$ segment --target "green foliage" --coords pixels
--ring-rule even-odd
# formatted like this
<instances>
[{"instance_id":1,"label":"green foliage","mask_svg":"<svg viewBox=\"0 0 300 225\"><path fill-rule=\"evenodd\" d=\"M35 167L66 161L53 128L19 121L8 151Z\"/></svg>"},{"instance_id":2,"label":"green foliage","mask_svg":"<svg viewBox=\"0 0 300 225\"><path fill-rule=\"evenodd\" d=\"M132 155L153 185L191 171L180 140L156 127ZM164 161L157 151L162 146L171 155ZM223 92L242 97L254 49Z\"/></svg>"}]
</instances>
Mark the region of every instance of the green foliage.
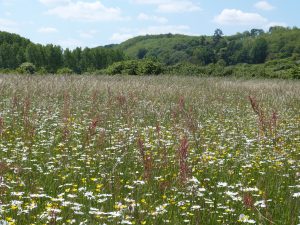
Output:
<instances>
[{"instance_id":1,"label":"green foliage","mask_svg":"<svg viewBox=\"0 0 300 225\"><path fill-rule=\"evenodd\" d=\"M200 66L189 63L180 63L175 65L169 66L165 69L165 74L178 75L183 75L206 76L215 76L224 77L228 76L241 77L246 77L250 78L254 77L271 78L300 79L299 75L300 73L298 61L294 61L291 57L287 59L273 60L268 62L264 64L239 64L232 66L226 66L224 61L220 60L215 64L211 64L204 66Z\"/></svg>"},{"instance_id":2,"label":"green foliage","mask_svg":"<svg viewBox=\"0 0 300 225\"><path fill-rule=\"evenodd\" d=\"M208 47L198 47L200 48L196 48L193 52L193 60L192 62L196 63L194 64L207 65L214 62L215 60L214 53L212 49Z\"/></svg>"},{"instance_id":3,"label":"green foliage","mask_svg":"<svg viewBox=\"0 0 300 225\"><path fill-rule=\"evenodd\" d=\"M256 64L260 63L264 63L267 56L268 43L267 42L264 38L259 38L255 40L253 46L250 51L250 57L252 62Z\"/></svg>"},{"instance_id":4,"label":"green foliage","mask_svg":"<svg viewBox=\"0 0 300 225\"><path fill-rule=\"evenodd\" d=\"M162 73L163 71L163 65L159 62L148 59L144 60L131 60L119 62L115 63L108 67L106 71L110 75L122 74L125 75L157 75Z\"/></svg>"},{"instance_id":5,"label":"green foliage","mask_svg":"<svg viewBox=\"0 0 300 225\"><path fill-rule=\"evenodd\" d=\"M63 49L59 46L50 44L45 46L33 43L28 40L17 35L4 32L0 32L0 70L6 69L11 73L16 70L22 73L30 73L17 67L23 63L28 62L36 66L35 71L40 74L56 73L99 74L106 72L110 74L127 74L138 75L167 73L172 74L193 75L228 76L232 75L237 76L262 77L298 78L298 66L296 62L300 60L300 29L299 28L272 27L268 32L255 28L245 32L225 37L219 28L210 36L193 36L166 34L141 36L133 38L118 45L111 45L103 47L87 48Z\"/></svg>"},{"instance_id":6,"label":"green foliage","mask_svg":"<svg viewBox=\"0 0 300 225\"><path fill-rule=\"evenodd\" d=\"M0 74L15 74L19 73L15 70L11 69L6 69L8 68L2 69L0 67Z\"/></svg>"},{"instance_id":7,"label":"green foliage","mask_svg":"<svg viewBox=\"0 0 300 225\"><path fill-rule=\"evenodd\" d=\"M62 75L69 75L74 74L74 71L71 69L67 67L63 67L65 68L58 69L57 74Z\"/></svg>"},{"instance_id":8,"label":"green foliage","mask_svg":"<svg viewBox=\"0 0 300 225\"><path fill-rule=\"evenodd\" d=\"M167 35L147 35L134 38L114 47L121 50L132 59L139 58L146 52L146 57L153 56L166 65L173 65L184 62L188 62L199 65L206 65L217 62L222 59L226 62L226 65L235 65L243 63L252 64L257 64L264 63L265 61L290 57L296 53L300 54L300 30L296 28L273 27L266 33L260 29L253 29L230 36L224 36L221 30L217 29L212 37L203 36Z\"/></svg>"},{"instance_id":9,"label":"green foliage","mask_svg":"<svg viewBox=\"0 0 300 225\"><path fill-rule=\"evenodd\" d=\"M111 75L122 74L122 70L123 72L125 62L117 62L115 63L114 63L111 65L106 69L107 73L107 74Z\"/></svg>"},{"instance_id":10,"label":"green foliage","mask_svg":"<svg viewBox=\"0 0 300 225\"><path fill-rule=\"evenodd\" d=\"M138 50L137 57L139 59L143 59L146 55L147 53L147 49L143 48L141 48Z\"/></svg>"},{"instance_id":11,"label":"green foliage","mask_svg":"<svg viewBox=\"0 0 300 225\"><path fill-rule=\"evenodd\" d=\"M222 38L223 34L222 30L220 29L216 29L215 31L212 40L213 38L213 46L214 46L216 47L220 42Z\"/></svg>"},{"instance_id":12,"label":"green foliage","mask_svg":"<svg viewBox=\"0 0 300 225\"><path fill-rule=\"evenodd\" d=\"M180 63L175 65L167 67L165 74L166 73L172 75L189 75L200 76L204 76L208 73L207 72L204 67L201 67L191 63Z\"/></svg>"},{"instance_id":13,"label":"green foliage","mask_svg":"<svg viewBox=\"0 0 300 225\"><path fill-rule=\"evenodd\" d=\"M47 68L41 67L37 70L37 74L41 75L45 75L49 73L48 72L46 69Z\"/></svg>"},{"instance_id":14,"label":"green foliage","mask_svg":"<svg viewBox=\"0 0 300 225\"><path fill-rule=\"evenodd\" d=\"M24 74L34 74L36 72L36 68L35 65L29 62L24 62L26 63L22 63L17 70L19 73Z\"/></svg>"},{"instance_id":15,"label":"green foliage","mask_svg":"<svg viewBox=\"0 0 300 225\"><path fill-rule=\"evenodd\" d=\"M71 69L76 73L81 73L104 69L105 68L112 64L112 63L124 60L124 55L122 51L109 48L97 47L99 48L95 48L91 49L89 48L80 49L82 48L77 48L72 51L68 49L65 50L63 56L64 66L69 68Z\"/></svg>"},{"instance_id":16,"label":"green foliage","mask_svg":"<svg viewBox=\"0 0 300 225\"><path fill-rule=\"evenodd\" d=\"M138 65L138 74L141 75L157 75L162 73L163 72L163 68L162 64L156 61L148 60L143 60L145 61L140 61L140 63Z\"/></svg>"},{"instance_id":17,"label":"green foliage","mask_svg":"<svg viewBox=\"0 0 300 225\"><path fill-rule=\"evenodd\" d=\"M294 67L291 73L292 74L292 78L296 79L300 79L300 65L296 66L298 67Z\"/></svg>"},{"instance_id":18,"label":"green foliage","mask_svg":"<svg viewBox=\"0 0 300 225\"><path fill-rule=\"evenodd\" d=\"M59 46L50 44L45 46L38 44L34 44L27 39L23 38L18 35L12 34L5 32L0 32L0 69L9 69L13 70L23 63L29 62L35 65L39 71L49 73L56 73L58 69L67 67L78 73L83 73L89 70L97 70L106 68L109 65L117 61L120 61L124 59L124 55L122 51L111 48L105 48L101 47L95 48L84 48L86 49L77 48L72 51L68 49L64 50Z\"/></svg>"}]
</instances>

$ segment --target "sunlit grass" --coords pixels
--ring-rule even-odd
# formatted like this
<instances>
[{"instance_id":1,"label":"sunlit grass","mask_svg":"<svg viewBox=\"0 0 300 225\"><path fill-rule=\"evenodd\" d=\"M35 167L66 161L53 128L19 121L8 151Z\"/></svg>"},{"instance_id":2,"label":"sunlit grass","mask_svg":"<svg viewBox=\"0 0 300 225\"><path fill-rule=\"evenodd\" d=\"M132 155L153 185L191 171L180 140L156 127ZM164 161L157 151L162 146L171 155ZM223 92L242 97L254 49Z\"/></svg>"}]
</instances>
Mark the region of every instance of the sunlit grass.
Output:
<instances>
[{"instance_id":1,"label":"sunlit grass","mask_svg":"<svg viewBox=\"0 0 300 225\"><path fill-rule=\"evenodd\" d=\"M0 224L209 224L280 224L295 225L300 223L300 83L295 81L269 80L243 80L183 77L111 77L73 76L59 77L1 76L0 83L0 197ZM255 112L256 105L260 113Z\"/></svg>"}]
</instances>

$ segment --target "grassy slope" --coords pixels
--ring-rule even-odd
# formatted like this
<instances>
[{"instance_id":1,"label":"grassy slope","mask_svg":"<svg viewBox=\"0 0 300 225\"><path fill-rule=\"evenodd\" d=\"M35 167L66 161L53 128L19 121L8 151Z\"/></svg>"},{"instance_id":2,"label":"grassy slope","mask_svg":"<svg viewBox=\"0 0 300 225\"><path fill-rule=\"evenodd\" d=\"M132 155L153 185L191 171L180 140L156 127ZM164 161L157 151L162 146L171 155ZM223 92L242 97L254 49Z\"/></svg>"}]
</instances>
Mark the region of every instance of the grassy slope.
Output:
<instances>
[{"instance_id":1,"label":"grassy slope","mask_svg":"<svg viewBox=\"0 0 300 225\"><path fill-rule=\"evenodd\" d=\"M118 46L120 49L124 50L127 55L134 58L137 54L139 49L144 48L148 49L150 51L155 49L159 49L160 52L168 51L172 50L175 45L179 43L182 43L187 42L193 40L198 40L199 38L200 37L181 35L174 35L170 36L164 35L148 35L146 36L141 36L130 39L122 43Z\"/></svg>"}]
</instances>

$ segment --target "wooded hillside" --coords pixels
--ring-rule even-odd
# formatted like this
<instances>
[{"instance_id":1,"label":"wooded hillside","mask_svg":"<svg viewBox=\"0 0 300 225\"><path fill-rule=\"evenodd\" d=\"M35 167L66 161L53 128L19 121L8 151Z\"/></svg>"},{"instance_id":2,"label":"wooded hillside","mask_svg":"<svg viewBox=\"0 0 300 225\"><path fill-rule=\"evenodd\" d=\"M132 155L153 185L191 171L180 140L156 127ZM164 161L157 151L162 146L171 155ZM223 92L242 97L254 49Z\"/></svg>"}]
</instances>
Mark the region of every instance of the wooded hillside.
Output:
<instances>
[{"instance_id":1,"label":"wooded hillside","mask_svg":"<svg viewBox=\"0 0 300 225\"><path fill-rule=\"evenodd\" d=\"M29 40L18 35L0 31L0 68L3 72L17 69L19 72L60 73L103 73L114 74L118 73L127 74L156 74L160 73L193 75L198 74L217 75L235 75L239 73L247 74L251 76L280 77L288 78L292 77L296 78L300 77L300 32L300 28L271 27L268 32L258 29L254 29L226 37L220 29L216 29L212 36L189 36L177 34L167 34L139 36L128 40L120 44L94 48L86 48L64 49L53 44L43 45L33 43ZM30 63L31 69L26 69Z\"/></svg>"}]
</instances>

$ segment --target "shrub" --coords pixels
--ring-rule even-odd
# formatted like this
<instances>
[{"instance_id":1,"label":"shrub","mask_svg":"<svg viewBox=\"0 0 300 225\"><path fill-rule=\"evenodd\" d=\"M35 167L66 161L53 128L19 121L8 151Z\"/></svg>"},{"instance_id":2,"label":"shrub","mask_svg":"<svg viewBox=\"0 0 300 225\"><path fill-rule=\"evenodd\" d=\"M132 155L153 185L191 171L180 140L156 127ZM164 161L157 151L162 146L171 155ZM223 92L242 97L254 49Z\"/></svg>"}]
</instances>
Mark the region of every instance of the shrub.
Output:
<instances>
[{"instance_id":1,"label":"shrub","mask_svg":"<svg viewBox=\"0 0 300 225\"><path fill-rule=\"evenodd\" d=\"M300 79L300 66L296 67L292 70L291 74L292 72L292 78L295 79Z\"/></svg>"},{"instance_id":2,"label":"shrub","mask_svg":"<svg viewBox=\"0 0 300 225\"><path fill-rule=\"evenodd\" d=\"M73 70L67 67L63 67L65 68L58 69L57 72L58 75L70 75L74 73Z\"/></svg>"},{"instance_id":3,"label":"shrub","mask_svg":"<svg viewBox=\"0 0 300 225\"><path fill-rule=\"evenodd\" d=\"M17 72L21 73L22 74L34 74L36 72L36 68L35 65L29 62L24 62L26 63L22 63L17 70Z\"/></svg>"},{"instance_id":4,"label":"shrub","mask_svg":"<svg viewBox=\"0 0 300 225\"><path fill-rule=\"evenodd\" d=\"M125 75L138 75L139 61L135 60L130 60L128 61L124 61L123 65L123 69L121 73Z\"/></svg>"},{"instance_id":5,"label":"shrub","mask_svg":"<svg viewBox=\"0 0 300 225\"><path fill-rule=\"evenodd\" d=\"M156 61L149 60L140 61L140 62L138 66L138 74L141 75L157 75L162 73L163 71L163 67L161 63Z\"/></svg>"},{"instance_id":6,"label":"shrub","mask_svg":"<svg viewBox=\"0 0 300 225\"><path fill-rule=\"evenodd\" d=\"M4 69L0 68L0 74L15 74L19 72L11 69L6 68Z\"/></svg>"},{"instance_id":7,"label":"shrub","mask_svg":"<svg viewBox=\"0 0 300 225\"><path fill-rule=\"evenodd\" d=\"M107 68L106 70L108 74L108 75L112 75L121 74L124 67L124 62L118 62L114 63Z\"/></svg>"},{"instance_id":8,"label":"shrub","mask_svg":"<svg viewBox=\"0 0 300 225\"><path fill-rule=\"evenodd\" d=\"M49 73L48 72L45 67L42 67L37 70L37 74L41 75L45 75Z\"/></svg>"},{"instance_id":9,"label":"shrub","mask_svg":"<svg viewBox=\"0 0 300 225\"><path fill-rule=\"evenodd\" d=\"M206 74L206 71L204 67L189 63L180 63L173 66L170 66L168 67L166 72L171 75L202 75Z\"/></svg>"},{"instance_id":10,"label":"shrub","mask_svg":"<svg viewBox=\"0 0 300 225\"><path fill-rule=\"evenodd\" d=\"M159 74L163 72L163 65L160 63L152 60L146 59L148 60L131 60L119 62L113 64L106 69L106 72L110 75L122 74L125 75L155 75Z\"/></svg>"}]
</instances>

